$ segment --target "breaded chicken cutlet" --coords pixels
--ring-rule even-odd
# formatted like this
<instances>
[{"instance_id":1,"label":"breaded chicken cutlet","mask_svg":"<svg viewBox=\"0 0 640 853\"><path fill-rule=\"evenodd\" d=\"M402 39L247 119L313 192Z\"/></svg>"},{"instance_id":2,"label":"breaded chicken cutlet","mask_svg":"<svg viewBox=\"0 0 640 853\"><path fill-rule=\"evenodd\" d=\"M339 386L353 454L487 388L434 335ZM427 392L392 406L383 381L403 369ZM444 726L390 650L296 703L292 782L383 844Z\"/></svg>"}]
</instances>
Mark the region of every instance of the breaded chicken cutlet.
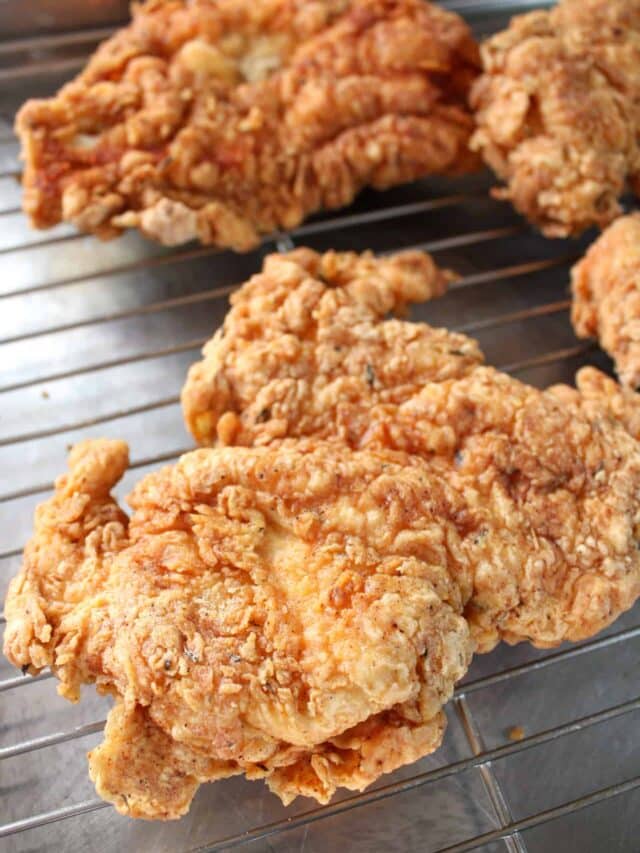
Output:
<instances>
[{"instance_id":1,"label":"breaded chicken cutlet","mask_svg":"<svg viewBox=\"0 0 640 853\"><path fill-rule=\"evenodd\" d=\"M24 159L24 207L34 226L42 228L64 221L105 238L134 227L166 245L193 240L246 251L275 229L291 229L312 212L347 205L364 186L384 188L435 173L462 172L476 167L478 158L467 149L473 123L466 101L470 84L479 69L479 52L466 24L456 15L421 0L169 0L151 0L133 6L133 22L103 44L77 78L51 99L29 101L20 111L16 124Z\"/></svg>"},{"instance_id":2,"label":"breaded chicken cutlet","mask_svg":"<svg viewBox=\"0 0 640 853\"><path fill-rule=\"evenodd\" d=\"M478 126L471 144L507 185L497 196L511 200L516 208L551 237L576 234L593 225L605 226L622 212L619 202L627 181L635 191L640 185L640 99L638 95L638 76L640 72L640 0L561 0L556 7L515 17L508 29L488 39L482 47L484 73L473 86L471 100Z\"/></svg>"},{"instance_id":3,"label":"breaded chicken cutlet","mask_svg":"<svg viewBox=\"0 0 640 853\"><path fill-rule=\"evenodd\" d=\"M129 816L167 819L184 815L199 784L238 773L264 780L285 803L302 794L326 803L337 788L362 789L383 774L434 751L444 734L443 707L476 650L487 651L502 639L545 647L590 636L608 625L640 596L640 443L634 438L638 399L595 371L581 376L579 390L560 387L541 392L484 365L475 341L424 325L386 318L390 311L441 292L450 278L427 257L413 252L386 259L301 249L266 259L264 270L234 296L233 309L184 389L185 412L199 439L216 442L143 479L128 500L134 512L129 520L109 493L128 465L123 442L92 441L76 446L54 496L40 507L21 570L10 586L6 604L5 652L13 663L34 674L51 666L64 696L76 701L82 684L92 683L115 699L102 744L90 753L90 773L99 794Z\"/></svg>"},{"instance_id":4,"label":"breaded chicken cutlet","mask_svg":"<svg viewBox=\"0 0 640 853\"><path fill-rule=\"evenodd\" d=\"M186 422L198 442L255 446L302 436L336 439L352 448L393 448L419 456L433 473L464 497L464 510L458 520L462 546L474 568L471 586L461 587L466 611L479 650L490 650L501 638L511 642L527 640L542 648L585 638L599 631L632 605L640 593L640 554L637 548L640 517L640 445L605 412L584 406L579 397L564 406L553 392L542 392L484 365L477 343L463 335L387 317L388 312L437 293L441 289L432 260L415 252L381 260L349 253L320 254L301 248L288 254L267 257L263 270L232 296L232 307L223 325L204 349L204 360L191 368L182 396Z\"/></svg>"},{"instance_id":5,"label":"breaded chicken cutlet","mask_svg":"<svg viewBox=\"0 0 640 853\"><path fill-rule=\"evenodd\" d=\"M584 338L597 338L603 348L614 360L619 378L623 384L634 388L640 386L640 213L617 219L589 249L585 256L572 270L572 322L577 335Z\"/></svg>"},{"instance_id":6,"label":"breaded chicken cutlet","mask_svg":"<svg viewBox=\"0 0 640 853\"><path fill-rule=\"evenodd\" d=\"M186 812L199 783L240 773L264 780L285 803L302 794L326 803L338 786L360 790L382 774L434 751L440 744L446 722L441 708L468 667L473 649L455 573L469 573L454 520L461 509L461 497L416 459L388 451L354 452L343 446L306 441L280 447L203 449L184 455L178 463L142 479L128 500L134 512L130 521L109 493L128 465L124 442L96 440L79 444L70 455L70 472L57 481L55 495L37 509L34 536L26 549L23 567L11 584L6 603L5 653L13 663L34 673L49 665L60 681L59 692L75 701L81 685L89 682L117 699L107 722L104 742L89 754L90 774L101 796L132 817L175 818Z\"/></svg>"}]
</instances>

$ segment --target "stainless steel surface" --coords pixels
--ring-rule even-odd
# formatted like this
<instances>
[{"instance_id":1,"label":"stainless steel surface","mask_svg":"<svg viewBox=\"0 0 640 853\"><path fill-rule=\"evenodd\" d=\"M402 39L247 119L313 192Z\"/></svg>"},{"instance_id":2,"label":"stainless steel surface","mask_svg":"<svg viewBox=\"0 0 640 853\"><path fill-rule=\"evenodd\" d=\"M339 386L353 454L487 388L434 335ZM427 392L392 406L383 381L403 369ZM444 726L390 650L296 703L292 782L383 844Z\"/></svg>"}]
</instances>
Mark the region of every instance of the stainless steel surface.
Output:
<instances>
[{"instance_id":1,"label":"stainless steel surface","mask_svg":"<svg viewBox=\"0 0 640 853\"><path fill-rule=\"evenodd\" d=\"M117 24L126 20L129 6L129 0L0 0L0 39L31 37L35 34L75 31L92 27Z\"/></svg>"},{"instance_id":2,"label":"stainless steel surface","mask_svg":"<svg viewBox=\"0 0 640 853\"><path fill-rule=\"evenodd\" d=\"M193 246L170 252L133 235L105 244L62 227L49 232L32 232L19 211L17 146L9 131L14 111L26 97L53 92L117 18L118 2L83 4L84 18L71 19L68 12L81 4L33 3L39 10L67 8L66 18L7 29L19 5L0 2L0 38L21 32L23 39L0 44L0 594L17 568L34 509L65 464L66 448L81 437L119 435L131 443L133 466L117 493L124 495L142 474L191 446L179 415L178 394L187 368L225 313L228 293L258 268L265 252L292 244L384 252L420 244L465 276L447 297L414 310L413 317L467 331L478 337L490 361L537 385L571 379L577 367L585 362L611 367L601 351L574 338L567 316L568 268L589 241L546 241L527 228L510 209L487 198L488 175L460 181L433 179L381 194L365 193L349 211L315 220L244 257ZM262 784L235 779L202 787L187 818L172 824L133 822L98 801L87 777L85 751L98 741L108 702L87 689L79 706L60 700L48 673L36 679L16 673L3 658L0 667L0 849L8 851L192 851L245 845L253 851L463 851L546 853L561 851L628 853L640 849L640 700L637 686L640 667L640 608L633 610L601 636L581 645L543 653L522 645L477 658L448 711L450 726L441 751L386 778L361 795L343 793L324 809L302 800L285 810ZM448 4L467 14L480 34L504 25L511 10L534 4L461 0ZM513 726L523 726L525 739L514 743L508 733Z\"/></svg>"}]
</instances>

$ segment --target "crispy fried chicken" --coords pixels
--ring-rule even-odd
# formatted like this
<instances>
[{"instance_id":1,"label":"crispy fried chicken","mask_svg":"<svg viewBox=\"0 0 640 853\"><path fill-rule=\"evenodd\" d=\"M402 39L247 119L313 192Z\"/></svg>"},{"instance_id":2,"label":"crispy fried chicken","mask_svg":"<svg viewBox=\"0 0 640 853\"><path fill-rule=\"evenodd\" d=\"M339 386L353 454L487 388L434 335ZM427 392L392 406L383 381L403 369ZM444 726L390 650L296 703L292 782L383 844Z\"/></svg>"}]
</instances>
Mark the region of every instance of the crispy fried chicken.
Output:
<instances>
[{"instance_id":1,"label":"crispy fried chicken","mask_svg":"<svg viewBox=\"0 0 640 853\"><path fill-rule=\"evenodd\" d=\"M11 584L6 604L5 652L13 663L35 673L48 664L60 680L60 692L76 700L81 684L91 682L116 697L102 744L90 753L90 772L99 793L125 815L150 818L176 818L186 811L199 783L237 773L264 779L286 804L299 793L326 802L338 786L359 790L382 774L431 752L440 744L445 723L441 709L470 662L472 647L456 576L470 573L455 520L462 511L462 498L417 459L389 451L354 452L342 445L311 441L266 448L230 448L198 450L139 482L129 500L134 511L130 522L108 493L126 467L127 449L123 442L99 440L79 444L70 456L70 472L57 481L55 495L40 507L21 571Z\"/></svg>"},{"instance_id":2,"label":"crispy fried chicken","mask_svg":"<svg viewBox=\"0 0 640 853\"><path fill-rule=\"evenodd\" d=\"M602 629L633 603L640 593L640 555L637 549L640 518L640 447L604 411L588 409L578 398L562 406L554 393L539 391L482 364L482 356L474 340L421 324L385 319L386 312L435 293L433 261L415 254L380 260L349 254L318 254L302 248L289 254L269 256L261 274L251 279L232 299L233 306L223 326L205 348L203 361L192 368L182 394L186 420L198 442L257 445L307 435L336 438L353 448L394 448L419 456L433 474L463 496L464 510L457 520L463 549L475 571L469 586L466 575L457 578L478 648L489 651L502 637L510 642L528 640L541 647L582 639Z\"/></svg>"},{"instance_id":3,"label":"crispy fried chicken","mask_svg":"<svg viewBox=\"0 0 640 853\"><path fill-rule=\"evenodd\" d=\"M464 171L477 166L467 144L473 124L466 102L469 86L479 67L478 49L465 23L456 15L421 0L218 0L152 0L133 6L133 22L102 45L79 76L51 99L30 101L19 112L16 127L24 148L24 207L35 227L48 227L63 220L106 238L132 227L169 246L193 239L241 251L255 246L265 232L292 228L313 211L347 205L364 186L384 188L430 174Z\"/></svg>"},{"instance_id":4,"label":"crispy fried chicken","mask_svg":"<svg viewBox=\"0 0 640 853\"><path fill-rule=\"evenodd\" d=\"M563 0L552 10L536 11L514 18L508 29L490 38L482 48L484 72L472 89L471 105L475 109L478 127L471 144L507 185L497 196L511 200L516 208L550 236L564 236L577 233L592 225L604 226L622 212L618 201L627 180L636 188L640 173L640 104L637 79L640 68L640 0Z\"/></svg>"},{"instance_id":5,"label":"crispy fried chicken","mask_svg":"<svg viewBox=\"0 0 640 853\"><path fill-rule=\"evenodd\" d=\"M501 639L546 647L590 636L610 623L640 596L640 454L637 398L592 370L579 375L579 390L560 387L541 392L484 365L476 343L463 336L387 317L388 312L440 292L449 280L428 257L411 252L389 259L302 250L266 259L264 270L235 295L233 309L184 389L185 410L199 440L217 442L142 480L129 499L133 512L130 521L109 494L128 464L123 442L93 441L76 446L54 496L39 508L22 569L10 586L6 607L5 651L13 663L35 673L50 665L64 695L75 701L84 682L115 696L103 743L90 753L90 772L99 794L131 817L172 818L185 813L199 783L238 773L263 779L286 804L301 793L326 803L338 786L360 790L382 774L436 750L444 731L443 707L476 648L487 652Z\"/></svg>"},{"instance_id":6,"label":"crispy fried chicken","mask_svg":"<svg viewBox=\"0 0 640 853\"><path fill-rule=\"evenodd\" d=\"M623 384L634 388L640 385L640 213L617 219L590 248L583 259L572 269L572 321L578 337L596 337L614 360L620 380Z\"/></svg>"},{"instance_id":7,"label":"crispy fried chicken","mask_svg":"<svg viewBox=\"0 0 640 853\"><path fill-rule=\"evenodd\" d=\"M370 254L328 252L324 256L307 249L298 249L288 254L267 256L262 270L230 298L232 307L224 323L204 349L204 360L192 367L182 395L186 423L199 444L212 444L218 436L224 444L259 445L290 434L338 437L353 445L367 429L373 404L400 403L419 391L427 381L463 375L483 359L476 343L465 337L423 325L383 319L390 312L402 312L408 304L441 296L454 275L439 269L427 254L408 251L386 259L376 259Z\"/></svg>"}]
</instances>

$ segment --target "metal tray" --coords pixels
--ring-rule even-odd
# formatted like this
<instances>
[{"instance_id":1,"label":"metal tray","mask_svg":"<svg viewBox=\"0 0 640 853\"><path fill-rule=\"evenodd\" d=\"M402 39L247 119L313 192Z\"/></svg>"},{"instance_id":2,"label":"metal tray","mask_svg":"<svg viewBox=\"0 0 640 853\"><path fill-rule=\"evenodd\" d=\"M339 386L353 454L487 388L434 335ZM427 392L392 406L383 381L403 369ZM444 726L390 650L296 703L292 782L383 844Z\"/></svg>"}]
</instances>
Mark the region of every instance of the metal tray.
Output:
<instances>
[{"instance_id":1,"label":"metal tray","mask_svg":"<svg viewBox=\"0 0 640 853\"><path fill-rule=\"evenodd\" d=\"M323 809L304 799L285 810L263 785L238 778L201 787L187 818L171 824L132 822L98 800L87 776L85 752L98 741L108 703L89 689L77 707L58 698L50 676L23 677L2 660L0 671L0 849L8 851L182 851L219 849L246 844L251 851L458 851L617 852L640 850L640 742L639 738L640 608L636 608L593 641L543 654L523 645L478 658L448 709L449 728L441 751L386 778L359 796L345 793ZM12 113L26 97L50 94L77 68L121 12L122 3L56 3L67 15L32 27L41 33L19 41L6 39L25 29L25 4L8 0L0 12L0 118L0 595L19 566L21 548L30 532L33 509L49 492L53 478L64 468L67 446L86 436L117 435L130 441L133 466L118 492L122 496L141 475L190 447L177 399L188 365L197 358L199 347L223 318L231 289L254 272L277 243L268 240L259 251L243 256L192 246L171 252L133 235L105 244L63 226L48 232L31 231L19 210L17 146L11 134ZM308 222L281 242L323 248L387 251L418 244L465 276L447 297L414 310L414 317L464 330L479 338L489 361L538 386L572 378L577 367L586 362L611 367L597 348L576 341L568 321L568 268L589 241L547 241L530 230L508 207L488 199L489 175L458 181L433 179L380 194L366 192L350 210ZM463 1L450 5L467 15L480 35L504 26L516 4ZM508 731L522 726L525 739L512 742Z\"/></svg>"}]
</instances>

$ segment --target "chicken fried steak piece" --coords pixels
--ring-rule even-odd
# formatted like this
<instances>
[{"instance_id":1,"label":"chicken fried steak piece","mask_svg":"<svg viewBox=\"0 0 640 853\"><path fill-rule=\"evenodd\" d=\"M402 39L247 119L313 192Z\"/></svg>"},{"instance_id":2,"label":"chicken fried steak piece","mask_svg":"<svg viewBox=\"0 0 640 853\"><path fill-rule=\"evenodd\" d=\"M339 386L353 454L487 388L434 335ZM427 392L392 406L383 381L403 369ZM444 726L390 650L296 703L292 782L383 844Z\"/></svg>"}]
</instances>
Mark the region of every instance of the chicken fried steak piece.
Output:
<instances>
[{"instance_id":1,"label":"chicken fried steak piece","mask_svg":"<svg viewBox=\"0 0 640 853\"><path fill-rule=\"evenodd\" d=\"M640 0L562 0L556 7L515 17L507 29L489 39L482 47L484 73L473 86L470 102L475 111L478 127L471 144L507 185L495 195L509 200L548 236L574 235L593 225L604 227L622 212L619 201L627 181L637 189L640 172L640 99L638 95L638 76L640 72Z\"/></svg>"},{"instance_id":2,"label":"chicken fried steak piece","mask_svg":"<svg viewBox=\"0 0 640 853\"><path fill-rule=\"evenodd\" d=\"M572 320L577 336L584 338L597 338L605 351L613 358L621 383L632 388L640 386L640 213L617 219L589 249L584 258L575 265L572 271Z\"/></svg>"},{"instance_id":3,"label":"chicken fried steak piece","mask_svg":"<svg viewBox=\"0 0 640 853\"><path fill-rule=\"evenodd\" d=\"M204 359L192 367L181 397L187 426L200 444L213 444L218 437L225 444L259 445L288 435L339 438L356 445L367 429L372 405L401 402L415 394L427 381L463 375L483 358L476 344L464 336L384 317L391 312L402 313L408 304L443 295L454 274L438 268L429 255L419 252L404 252L388 258L376 258L369 253L318 253L302 247L285 255L268 255L262 270L231 297L231 308L223 325L203 349Z\"/></svg>"},{"instance_id":4,"label":"chicken fried steak piece","mask_svg":"<svg viewBox=\"0 0 640 853\"><path fill-rule=\"evenodd\" d=\"M420 0L159 0L133 5L133 21L101 46L78 77L51 99L29 101L20 111L16 125L25 161L23 205L34 226L44 228L65 220L102 237L113 237L133 227L164 244L173 245L194 239L242 251L259 244L261 235L294 227L312 212L344 206L365 186L385 188L432 174L469 171L480 161L467 147L474 124L466 103L470 84L480 68L478 49L466 24L456 15Z\"/></svg>"},{"instance_id":5,"label":"chicken fried steak piece","mask_svg":"<svg viewBox=\"0 0 640 853\"><path fill-rule=\"evenodd\" d=\"M139 482L129 500L134 512L129 522L108 494L127 462L124 443L99 440L82 443L71 453L71 472L58 480L55 495L40 507L23 567L10 586L6 606L5 652L13 663L34 672L50 664L65 696L76 699L84 682L116 697L102 744L90 754L90 772L99 793L125 815L173 819L185 813L199 783L237 773L263 779L285 803L302 794L326 803L338 786L361 790L378 776L432 752L440 743L446 722L441 709L468 666L473 649L454 572L468 573L455 519L462 509L459 496L415 459L390 451L354 452L343 446L303 441L278 447L197 450Z\"/></svg>"},{"instance_id":6,"label":"chicken fried steak piece","mask_svg":"<svg viewBox=\"0 0 640 853\"><path fill-rule=\"evenodd\" d=\"M387 312L440 293L431 258L415 253L382 259L299 249L289 254L269 256L262 271L235 294L225 323L204 349L205 359L191 368L182 396L186 421L198 442L257 446L300 436L332 437L354 448L397 448L421 458L431 471L464 497L462 546L474 570L470 585L467 576L457 578L479 649L488 651L502 638L510 642L527 640L543 648L593 635L631 606L640 592L640 555L637 548L640 513L640 446L601 409L589 409L578 399L565 407L555 394L533 388L482 364L482 355L475 340L423 324L386 319Z\"/></svg>"}]
</instances>

